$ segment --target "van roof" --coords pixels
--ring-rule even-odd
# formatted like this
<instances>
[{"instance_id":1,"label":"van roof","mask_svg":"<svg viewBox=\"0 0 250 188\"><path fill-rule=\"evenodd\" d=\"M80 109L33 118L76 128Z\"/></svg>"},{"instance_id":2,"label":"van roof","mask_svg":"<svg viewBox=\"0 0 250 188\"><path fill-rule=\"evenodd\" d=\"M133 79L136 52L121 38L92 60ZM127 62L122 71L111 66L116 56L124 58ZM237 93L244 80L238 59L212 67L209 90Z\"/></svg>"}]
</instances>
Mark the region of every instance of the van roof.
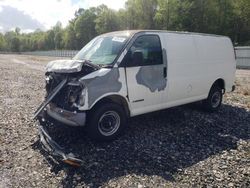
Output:
<instances>
[{"instance_id":1,"label":"van roof","mask_svg":"<svg viewBox=\"0 0 250 188\"><path fill-rule=\"evenodd\" d=\"M172 33L181 34L198 35L205 36L222 37L227 37L225 36L213 34L201 33L192 32L180 31L176 31L160 30L124 30L122 31L116 31L108 33L102 34L105 35L118 35L123 34L132 35L138 33L148 32L165 33Z\"/></svg>"}]
</instances>

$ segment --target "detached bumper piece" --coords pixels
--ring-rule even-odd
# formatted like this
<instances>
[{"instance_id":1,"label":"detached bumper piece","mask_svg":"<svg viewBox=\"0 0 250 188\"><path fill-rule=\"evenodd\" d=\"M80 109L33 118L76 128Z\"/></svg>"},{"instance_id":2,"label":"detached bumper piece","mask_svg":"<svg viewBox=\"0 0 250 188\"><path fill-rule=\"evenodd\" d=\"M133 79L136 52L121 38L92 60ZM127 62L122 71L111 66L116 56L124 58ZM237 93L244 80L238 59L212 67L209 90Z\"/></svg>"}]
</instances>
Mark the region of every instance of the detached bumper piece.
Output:
<instances>
[{"instance_id":1,"label":"detached bumper piece","mask_svg":"<svg viewBox=\"0 0 250 188\"><path fill-rule=\"evenodd\" d=\"M61 159L64 163L68 164L75 167L79 167L83 165L83 161L82 160L77 158L72 154L66 154L63 150L63 148L56 143L49 135L44 125L38 125L39 134L40 138L40 141L45 151L51 155Z\"/></svg>"}]
</instances>

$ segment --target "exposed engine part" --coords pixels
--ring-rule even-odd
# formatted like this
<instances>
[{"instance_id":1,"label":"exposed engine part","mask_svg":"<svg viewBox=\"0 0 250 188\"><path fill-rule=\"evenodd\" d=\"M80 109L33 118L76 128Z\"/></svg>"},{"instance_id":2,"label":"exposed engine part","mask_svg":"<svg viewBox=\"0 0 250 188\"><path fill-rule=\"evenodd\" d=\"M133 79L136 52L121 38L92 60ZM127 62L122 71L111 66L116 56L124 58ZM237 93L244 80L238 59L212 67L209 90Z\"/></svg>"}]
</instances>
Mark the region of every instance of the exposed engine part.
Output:
<instances>
[{"instance_id":1,"label":"exposed engine part","mask_svg":"<svg viewBox=\"0 0 250 188\"><path fill-rule=\"evenodd\" d=\"M57 104L57 106L63 109L70 110L77 110L76 105L74 105L79 103L80 97L81 92L83 89L84 88L80 86L76 86L66 85L58 94L52 101L53 103Z\"/></svg>"},{"instance_id":2,"label":"exposed engine part","mask_svg":"<svg viewBox=\"0 0 250 188\"><path fill-rule=\"evenodd\" d=\"M73 73L62 73L48 72L45 74L46 78L45 80L46 82L46 88L47 94L46 99L52 91L63 79L67 79L67 82L65 86L58 92L57 96L53 98L52 102L62 109L73 111L77 111L78 110L77 106L83 106L84 104L84 99L86 92L84 88L86 87L81 82L77 81L84 76L96 70L96 69L92 67L87 64L85 65L84 63L84 65L81 72Z\"/></svg>"}]
</instances>

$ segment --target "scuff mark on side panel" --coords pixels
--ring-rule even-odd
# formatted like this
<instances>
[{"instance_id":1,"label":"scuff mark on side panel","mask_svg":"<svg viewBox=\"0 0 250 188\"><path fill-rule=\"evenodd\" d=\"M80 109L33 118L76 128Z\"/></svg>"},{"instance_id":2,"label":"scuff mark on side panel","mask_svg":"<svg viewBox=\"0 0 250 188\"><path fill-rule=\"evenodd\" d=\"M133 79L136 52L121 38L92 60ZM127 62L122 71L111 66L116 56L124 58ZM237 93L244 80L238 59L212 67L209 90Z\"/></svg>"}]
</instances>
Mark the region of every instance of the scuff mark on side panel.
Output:
<instances>
[{"instance_id":1,"label":"scuff mark on side panel","mask_svg":"<svg viewBox=\"0 0 250 188\"><path fill-rule=\"evenodd\" d=\"M166 87L166 81L167 80L163 79L163 70L162 66L142 66L139 70L137 74L136 75L136 79L138 84L142 85L150 89L151 92L160 91L165 89Z\"/></svg>"},{"instance_id":2,"label":"scuff mark on side panel","mask_svg":"<svg viewBox=\"0 0 250 188\"><path fill-rule=\"evenodd\" d=\"M87 89L88 95L88 106L90 107L98 98L107 93L116 93L120 91L122 87L122 83L119 81L119 77L120 77L118 68L113 68L106 74L102 76L98 76L90 79L85 79L79 80L85 84Z\"/></svg>"}]
</instances>

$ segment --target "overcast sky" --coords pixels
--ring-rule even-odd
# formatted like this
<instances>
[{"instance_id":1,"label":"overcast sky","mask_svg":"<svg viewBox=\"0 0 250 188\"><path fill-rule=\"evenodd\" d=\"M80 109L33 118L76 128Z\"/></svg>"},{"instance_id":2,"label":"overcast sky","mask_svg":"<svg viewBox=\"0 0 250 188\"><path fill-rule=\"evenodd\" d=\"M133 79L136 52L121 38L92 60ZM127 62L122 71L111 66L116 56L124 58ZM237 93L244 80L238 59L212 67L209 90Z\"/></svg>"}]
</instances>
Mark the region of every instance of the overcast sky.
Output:
<instances>
[{"instance_id":1,"label":"overcast sky","mask_svg":"<svg viewBox=\"0 0 250 188\"><path fill-rule=\"evenodd\" d=\"M104 4L113 9L118 10L121 8L124 8L125 2L127 0L0 0L0 30L1 32L10 30L16 27L20 27L22 31L26 32L33 31L38 28L45 30L49 29L53 26L59 21L65 26L67 25L68 21L74 17L74 12L80 8L87 8Z\"/></svg>"}]
</instances>

